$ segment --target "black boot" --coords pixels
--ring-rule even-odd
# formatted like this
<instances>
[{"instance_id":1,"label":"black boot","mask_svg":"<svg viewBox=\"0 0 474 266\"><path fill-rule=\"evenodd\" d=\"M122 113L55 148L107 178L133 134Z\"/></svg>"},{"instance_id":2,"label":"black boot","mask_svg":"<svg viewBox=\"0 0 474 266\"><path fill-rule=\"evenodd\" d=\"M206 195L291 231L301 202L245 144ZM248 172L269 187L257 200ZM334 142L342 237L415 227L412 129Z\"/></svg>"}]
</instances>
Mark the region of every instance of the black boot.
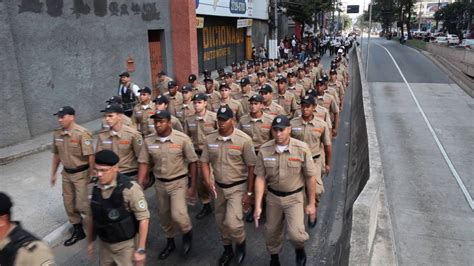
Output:
<instances>
[{"instance_id":1,"label":"black boot","mask_svg":"<svg viewBox=\"0 0 474 266\"><path fill-rule=\"evenodd\" d=\"M224 248L225 249L219 260L219 265L222 266L226 266L230 265L230 263L232 259L234 256L232 245L225 245Z\"/></svg>"},{"instance_id":2,"label":"black boot","mask_svg":"<svg viewBox=\"0 0 474 266\"><path fill-rule=\"evenodd\" d=\"M236 245L236 255L237 263L240 264L242 263L245 257L246 253L246 244L245 240L241 243Z\"/></svg>"},{"instance_id":3,"label":"black boot","mask_svg":"<svg viewBox=\"0 0 474 266\"><path fill-rule=\"evenodd\" d=\"M162 260L166 259L175 249L175 247L174 238L167 238L167 245L159 255L159 259Z\"/></svg>"},{"instance_id":4,"label":"black boot","mask_svg":"<svg viewBox=\"0 0 474 266\"><path fill-rule=\"evenodd\" d=\"M245 221L248 223L253 223L254 221L253 215L254 211L254 206L252 205L250 209L250 211L245 214Z\"/></svg>"},{"instance_id":5,"label":"black boot","mask_svg":"<svg viewBox=\"0 0 474 266\"><path fill-rule=\"evenodd\" d=\"M271 254L271 257L270 266L280 266L279 255L277 254Z\"/></svg>"},{"instance_id":6,"label":"black boot","mask_svg":"<svg viewBox=\"0 0 474 266\"><path fill-rule=\"evenodd\" d=\"M296 254L296 265L299 266L305 266L306 262L306 256L304 248L302 249L297 249L295 250Z\"/></svg>"},{"instance_id":7,"label":"black boot","mask_svg":"<svg viewBox=\"0 0 474 266\"><path fill-rule=\"evenodd\" d=\"M212 209L210 203L205 203L203 206L203 208L201 210L196 216L197 219L201 219L212 213Z\"/></svg>"},{"instance_id":8,"label":"black boot","mask_svg":"<svg viewBox=\"0 0 474 266\"><path fill-rule=\"evenodd\" d=\"M85 238L86 236L83 230L82 225L83 224L74 224L73 227L73 232L70 238L68 239L64 242L64 246L69 246L73 245L77 242Z\"/></svg>"},{"instance_id":9,"label":"black boot","mask_svg":"<svg viewBox=\"0 0 474 266\"><path fill-rule=\"evenodd\" d=\"M192 230L190 230L190 231L184 234L183 235L182 239L183 245L183 254L184 256L188 254L192 247Z\"/></svg>"},{"instance_id":10,"label":"black boot","mask_svg":"<svg viewBox=\"0 0 474 266\"><path fill-rule=\"evenodd\" d=\"M317 220L317 217L315 217L315 220L313 222L311 221L309 215L308 217L308 227L310 228L314 228L316 226L318 218Z\"/></svg>"}]
</instances>

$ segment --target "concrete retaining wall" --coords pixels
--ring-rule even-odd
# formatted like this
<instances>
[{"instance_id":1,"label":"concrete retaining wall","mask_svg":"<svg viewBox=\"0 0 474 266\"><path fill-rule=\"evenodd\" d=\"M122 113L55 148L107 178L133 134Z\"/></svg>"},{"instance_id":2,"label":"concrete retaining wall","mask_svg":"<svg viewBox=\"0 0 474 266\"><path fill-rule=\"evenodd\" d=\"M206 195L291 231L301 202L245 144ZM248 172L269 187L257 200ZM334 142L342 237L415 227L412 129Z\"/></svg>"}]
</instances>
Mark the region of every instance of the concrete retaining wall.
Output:
<instances>
[{"instance_id":1,"label":"concrete retaining wall","mask_svg":"<svg viewBox=\"0 0 474 266\"><path fill-rule=\"evenodd\" d=\"M440 56L447 60L451 63L457 66L464 74L474 77L474 51L458 48L449 47L435 44L431 43L427 43L426 47L429 52L435 55Z\"/></svg>"},{"instance_id":2,"label":"concrete retaining wall","mask_svg":"<svg viewBox=\"0 0 474 266\"><path fill-rule=\"evenodd\" d=\"M369 265L372 260L376 231L380 229L378 225L381 208L386 208L385 198L380 195L384 185L383 180L383 174L379 147L376 134L374 120L370 100L369 88L367 82L363 79L364 75L359 49L355 49L351 55L351 61L353 65L352 103L351 126L351 134L346 205L346 212L352 214L352 224L350 246L349 265ZM395 264L395 251L389 249L388 260ZM393 236L385 240L393 243ZM387 246L391 248L393 244L388 244ZM392 227L387 227L390 232ZM389 212L381 212L386 214Z\"/></svg>"}]
</instances>

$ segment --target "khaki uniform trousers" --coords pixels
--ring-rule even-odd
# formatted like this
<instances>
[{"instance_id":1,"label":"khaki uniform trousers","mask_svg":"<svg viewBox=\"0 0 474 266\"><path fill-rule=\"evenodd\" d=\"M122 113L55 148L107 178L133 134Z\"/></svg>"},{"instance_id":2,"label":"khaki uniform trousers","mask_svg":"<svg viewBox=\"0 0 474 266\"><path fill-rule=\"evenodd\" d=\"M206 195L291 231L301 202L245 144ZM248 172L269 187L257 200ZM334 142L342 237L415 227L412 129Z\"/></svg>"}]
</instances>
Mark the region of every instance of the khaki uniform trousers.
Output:
<instances>
[{"instance_id":1,"label":"khaki uniform trousers","mask_svg":"<svg viewBox=\"0 0 474 266\"><path fill-rule=\"evenodd\" d=\"M189 232L192 228L192 226L188 211L186 199L186 194L188 186L188 180L186 177L175 181L167 182L163 182L159 180L156 180L155 187L158 200L158 212L161 225L167 238L173 238L176 230L177 228L183 233Z\"/></svg>"},{"instance_id":2,"label":"khaki uniform trousers","mask_svg":"<svg viewBox=\"0 0 474 266\"><path fill-rule=\"evenodd\" d=\"M282 248L284 234L283 230L286 226L288 237L295 249L300 249L304 248L304 242L309 239L309 236L305 230L304 217L304 193L303 191L284 197L279 197L270 192L267 193L266 200L266 223L264 229L264 236L267 248L270 254L279 254Z\"/></svg>"},{"instance_id":3,"label":"khaki uniform trousers","mask_svg":"<svg viewBox=\"0 0 474 266\"><path fill-rule=\"evenodd\" d=\"M322 164L322 160L323 162L322 155L324 154L321 154L318 158L314 159L314 163L315 163L317 169L317 173L319 173L316 177L316 193L315 197L316 201L316 207L318 207L321 195L324 193L324 186L322 178L322 168L323 170Z\"/></svg>"},{"instance_id":4,"label":"khaki uniform trousers","mask_svg":"<svg viewBox=\"0 0 474 266\"><path fill-rule=\"evenodd\" d=\"M110 266L114 265L121 266L129 266L133 265L133 256L135 249L135 238L133 238L128 240L117 243L107 243L102 241L98 238L99 246L99 260L101 266Z\"/></svg>"},{"instance_id":5,"label":"khaki uniform trousers","mask_svg":"<svg viewBox=\"0 0 474 266\"><path fill-rule=\"evenodd\" d=\"M197 188L198 196L202 203L205 204L210 203L212 200L212 196L210 191L208 187L204 184L203 180L202 169L202 164L199 160L197 163L197 181L196 179L197 184ZM210 166L211 171L211 175L210 176L211 182L215 182L212 173L212 169Z\"/></svg>"},{"instance_id":6,"label":"khaki uniform trousers","mask_svg":"<svg viewBox=\"0 0 474 266\"><path fill-rule=\"evenodd\" d=\"M221 236L224 245L232 245L232 241L234 241L238 244L242 243L246 238L243 217L243 212L242 199L247 190L247 182L230 188L221 188L216 184L217 197L215 201L215 217Z\"/></svg>"},{"instance_id":7,"label":"khaki uniform trousers","mask_svg":"<svg viewBox=\"0 0 474 266\"><path fill-rule=\"evenodd\" d=\"M83 171L78 173L70 174L66 173L63 169L62 174L62 179L63 201L66 212L68 217L71 224L79 224L82 220L81 213L85 213L88 208L89 201L88 196L88 185L90 180L88 174L88 170Z\"/></svg>"}]
</instances>

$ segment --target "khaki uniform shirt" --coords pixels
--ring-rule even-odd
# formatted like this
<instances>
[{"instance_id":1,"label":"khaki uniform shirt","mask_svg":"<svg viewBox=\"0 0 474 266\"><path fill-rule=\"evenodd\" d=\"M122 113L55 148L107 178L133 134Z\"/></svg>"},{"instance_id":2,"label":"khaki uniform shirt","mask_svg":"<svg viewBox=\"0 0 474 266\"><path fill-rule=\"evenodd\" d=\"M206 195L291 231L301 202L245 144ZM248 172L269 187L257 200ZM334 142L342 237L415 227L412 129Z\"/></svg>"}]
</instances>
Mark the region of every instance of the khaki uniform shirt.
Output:
<instances>
[{"instance_id":1,"label":"khaki uniform shirt","mask_svg":"<svg viewBox=\"0 0 474 266\"><path fill-rule=\"evenodd\" d=\"M263 110L263 112L273 116L276 116L281 114L283 115L287 115L284 108L278 104L273 101L272 101L270 105L268 106L264 105Z\"/></svg>"},{"instance_id":2,"label":"khaki uniform shirt","mask_svg":"<svg viewBox=\"0 0 474 266\"><path fill-rule=\"evenodd\" d=\"M163 82L158 81L156 85L156 87L161 95L162 95L168 92L168 82L173 80L169 77L165 77Z\"/></svg>"},{"instance_id":3,"label":"khaki uniform shirt","mask_svg":"<svg viewBox=\"0 0 474 266\"><path fill-rule=\"evenodd\" d=\"M192 89L193 87L192 93L194 97L195 94L202 93L206 93L206 89L204 85L200 84L195 87L193 85Z\"/></svg>"},{"instance_id":4,"label":"khaki uniform shirt","mask_svg":"<svg viewBox=\"0 0 474 266\"><path fill-rule=\"evenodd\" d=\"M278 104L284 108L285 112L289 117L293 116L294 113L299 107L296 101L294 94L287 91L282 95L283 94L274 94L273 97L273 101L274 101Z\"/></svg>"},{"instance_id":5,"label":"khaki uniform shirt","mask_svg":"<svg viewBox=\"0 0 474 266\"><path fill-rule=\"evenodd\" d=\"M270 115L264 112L261 117L257 118L250 117L250 114L244 115L241 119L238 125L238 128L251 137L254 145L255 150L258 151L260 146L271 138L271 126L274 116Z\"/></svg>"},{"instance_id":6,"label":"khaki uniform shirt","mask_svg":"<svg viewBox=\"0 0 474 266\"><path fill-rule=\"evenodd\" d=\"M265 178L268 186L275 190L286 192L290 192L296 190L305 185L305 179L317 177L318 170L313 161L311 152L309 149L307 144L291 137L287 148L284 152L280 153L276 151L276 144L275 140L271 140L262 145L259 152L255 169L256 176L261 176Z\"/></svg>"},{"instance_id":7,"label":"khaki uniform shirt","mask_svg":"<svg viewBox=\"0 0 474 266\"><path fill-rule=\"evenodd\" d=\"M90 132L86 129L74 123L72 130L68 131L64 131L63 129L56 129L53 134L53 144L52 151L54 154L58 154L60 160L63 165L63 167L73 169L77 168L81 166L89 164L89 155L94 155L94 150L92 144L92 136Z\"/></svg>"},{"instance_id":8,"label":"khaki uniform shirt","mask_svg":"<svg viewBox=\"0 0 474 266\"><path fill-rule=\"evenodd\" d=\"M302 85L305 91L307 91L311 89L313 89L313 84L311 80L308 76L307 76L302 79L297 80L298 84Z\"/></svg>"},{"instance_id":9,"label":"khaki uniform shirt","mask_svg":"<svg viewBox=\"0 0 474 266\"><path fill-rule=\"evenodd\" d=\"M332 95L328 93L323 93L325 94L321 97L318 97L318 105L322 105L324 107L329 110L330 113L334 114L339 113L339 107L335 99Z\"/></svg>"},{"instance_id":10,"label":"khaki uniform shirt","mask_svg":"<svg viewBox=\"0 0 474 266\"><path fill-rule=\"evenodd\" d=\"M56 265L52 251L49 246L40 240L35 240L37 241L32 241L24 246L18 249L15 260L13 265L18 266L41 266L39 265L51 266ZM11 241L9 236L13 230L17 227L16 223L10 227L5 238L0 240L0 251L6 247Z\"/></svg>"},{"instance_id":11,"label":"khaki uniform shirt","mask_svg":"<svg viewBox=\"0 0 474 266\"><path fill-rule=\"evenodd\" d=\"M176 116L177 109L183 102L183 98L182 93L178 91L174 96L171 96L168 92L163 95L167 98L168 98L169 102L167 109L170 113L172 115Z\"/></svg>"},{"instance_id":12,"label":"khaki uniform shirt","mask_svg":"<svg viewBox=\"0 0 474 266\"><path fill-rule=\"evenodd\" d=\"M115 152L120 158L119 165L119 171L123 173L127 173L135 171L138 169L138 165L137 158L140 153L141 148L143 143L143 139L140 133L134 129L126 126L122 126L121 130L115 133L111 130L103 130L99 133L96 151L107 150L111 150Z\"/></svg>"},{"instance_id":13,"label":"khaki uniform shirt","mask_svg":"<svg viewBox=\"0 0 474 266\"><path fill-rule=\"evenodd\" d=\"M304 142L308 145L311 151L313 157L321 154L321 148L323 143L324 146L331 145L331 134L329 130L328 126L326 122L314 116L312 120L307 122L301 117L294 118L290 122L292 128L291 135L294 138Z\"/></svg>"},{"instance_id":14,"label":"khaki uniform shirt","mask_svg":"<svg viewBox=\"0 0 474 266\"><path fill-rule=\"evenodd\" d=\"M154 114L156 110L155 107L155 103L151 102L147 105L139 104L134 107L133 113L131 119L137 126L137 130L143 135L145 136L151 133L154 129L153 120L149 118L150 116Z\"/></svg>"},{"instance_id":15,"label":"khaki uniform shirt","mask_svg":"<svg viewBox=\"0 0 474 266\"><path fill-rule=\"evenodd\" d=\"M181 105L177 106L176 111L176 116L182 124L183 124L186 118L192 116L195 112L194 106L192 101L185 103L183 102Z\"/></svg>"},{"instance_id":16,"label":"khaki uniform shirt","mask_svg":"<svg viewBox=\"0 0 474 266\"><path fill-rule=\"evenodd\" d=\"M142 189L135 181L131 181L132 185L130 188L125 188L122 193L123 197L124 205L127 211L132 212L138 221L144 220L150 218L150 214L146 200ZM101 192L101 196L105 199L110 198L114 190L117 186L117 182L115 178L110 185L106 185L94 184L99 188ZM88 213L91 214L90 205Z\"/></svg>"},{"instance_id":17,"label":"khaki uniform shirt","mask_svg":"<svg viewBox=\"0 0 474 266\"><path fill-rule=\"evenodd\" d=\"M241 92L241 87L237 84L233 82L229 85L229 87L231 91L231 96L233 99L240 100L237 98Z\"/></svg>"},{"instance_id":18,"label":"khaki uniform shirt","mask_svg":"<svg viewBox=\"0 0 474 266\"><path fill-rule=\"evenodd\" d=\"M205 163L210 163L212 167L215 180L220 183L228 184L247 179L248 175L248 166L252 166L255 165L256 157L251 138L246 134L235 127L233 132L227 139L221 136L217 130L207 136L205 142L200 160Z\"/></svg>"},{"instance_id":19,"label":"khaki uniform shirt","mask_svg":"<svg viewBox=\"0 0 474 266\"><path fill-rule=\"evenodd\" d=\"M247 76L249 79L251 84L254 85L258 83L258 78L256 73L251 73L253 74L248 74L248 76Z\"/></svg>"},{"instance_id":20,"label":"khaki uniform shirt","mask_svg":"<svg viewBox=\"0 0 474 266\"><path fill-rule=\"evenodd\" d=\"M314 114L320 119L326 122L330 130L331 128L332 130L332 122L331 117L328 110L324 107L318 104L315 109Z\"/></svg>"},{"instance_id":21,"label":"khaki uniform shirt","mask_svg":"<svg viewBox=\"0 0 474 266\"><path fill-rule=\"evenodd\" d=\"M343 98L345 93L345 89L340 81L337 80L334 82L329 81L327 84L328 89L330 88L334 88L337 92L340 98Z\"/></svg>"},{"instance_id":22,"label":"khaki uniform shirt","mask_svg":"<svg viewBox=\"0 0 474 266\"><path fill-rule=\"evenodd\" d=\"M329 94L332 95L338 106L340 105L340 98L338 93L334 87L327 87L326 91L325 89L325 94Z\"/></svg>"},{"instance_id":23,"label":"khaki uniform shirt","mask_svg":"<svg viewBox=\"0 0 474 266\"><path fill-rule=\"evenodd\" d=\"M227 104L229 105L229 106L233 112L237 122L240 118L243 114L243 109L242 104L238 101L231 98L230 98ZM225 103L221 101L220 104L220 106L215 110L214 110L217 114L218 109L221 106L225 105L227 103Z\"/></svg>"},{"instance_id":24,"label":"khaki uniform shirt","mask_svg":"<svg viewBox=\"0 0 474 266\"><path fill-rule=\"evenodd\" d=\"M133 120L129 117L125 115L122 115L121 118L122 124L135 129L137 126ZM108 130L110 128L106 122L105 118L102 118L101 124L101 128L104 130Z\"/></svg>"},{"instance_id":25,"label":"khaki uniform shirt","mask_svg":"<svg viewBox=\"0 0 474 266\"><path fill-rule=\"evenodd\" d=\"M195 114L190 117L186 118L184 125L184 133L190 136L196 150L202 151L206 135L207 135L214 131L218 128L217 125L217 120L216 113L211 111L207 111L203 117L199 117L198 114Z\"/></svg>"},{"instance_id":26,"label":"khaki uniform shirt","mask_svg":"<svg viewBox=\"0 0 474 266\"><path fill-rule=\"evenodd\" d=\"M171 133L164 142L161 142L159 137L156 134L145 137L145 144L141 150L138 160L141 163L146 163L152 165L152 170L156 178L170 179L188 174L188 162L195 162L199 159L196 154L190 138L186 134L172 129Z\"/></svg>"},{"instance_id":27,"label":"khaki uniform shirt","mask_svg":"<svg viewBox=\"0 0 474 266\"><path fill-rule=\"evenodd\" d=\"M287 91L294 94L298 105L300 105L300 101L302 96L305 96L305 91L304 87L300 84L299 85L298 83L293 86L289 87L291 86L288 85Z\"/></svg>"},{"instance_id":28,"label":"khaki uniform shirt","mask_svg":"<svg viewBox=\"0 0 474 266\"><path fill-rule=\"evenodd\" d=\"M256 94L255 92L251 91L249 93L243 94L241 92L240 101L241 104L243 109L243 114L248 114L250 111L250 105L249 100L252 96Z\"/></svg>"},{"instance_id":29,"label":"khaki uniform shirt","mask_svg":"<svg viewBox=\"0 0 474 266\"><path fill-rule=\"evenodd\" d=\"M220 105L221 97L220 93L217 91L215 89L212 93L208 94L207 93L208 98L207 103L207 109L214 112L218 109Z\"/></svg>"}]
</instances>

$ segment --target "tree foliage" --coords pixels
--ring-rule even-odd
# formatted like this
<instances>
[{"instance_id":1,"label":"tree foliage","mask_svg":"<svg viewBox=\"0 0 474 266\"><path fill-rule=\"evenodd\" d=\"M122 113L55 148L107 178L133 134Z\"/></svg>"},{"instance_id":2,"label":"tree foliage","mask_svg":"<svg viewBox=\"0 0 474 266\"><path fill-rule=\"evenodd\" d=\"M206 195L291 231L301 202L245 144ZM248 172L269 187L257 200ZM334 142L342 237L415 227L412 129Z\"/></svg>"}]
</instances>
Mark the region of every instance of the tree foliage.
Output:
<instances>
[{"instance_id":1,"label":"tree foliage","mask_svg":"<svg viewBox=\"0 0 474 266\"><path fill-rule=\"evenodd\" d=\"M472 14L474 11L474 5L467 1L463 1L459 2L454 2L447 5L435 12L434 17L437 20L442 22L443 26L442 30L454 34L460 34L462 29L467 29L468 25L468 22L471 18Z\"/></svg>"},{"instance_id":2,"label":"tree foliage","mask_svg":"<svg viewBox=\"0 0 474 266\"><path fill-rule=\"evenodd\" d=\"M372 21L376 22L380 22L384 31L391 31L394 23L399 21L406 25L406 29L410 29L413 22L413 20L416 16L413 10L415 0L373 0L372 13ZM364 20L369 20L369 12L365 10L364 15ZM411 38L409 30L408 37ZM403 33L403 26L402 28L402 35Z\"/></svg>"},{"instance_id":3,"label":"tree foliage","mask_svg":"<svg viewBox=\"0 0 474 266\"><path fill-rule=\"evenodd\" d=\"M290 1L282 1L282 7L286 7L286 15L291 18L296 22L300 23L302 27L300 28L303 30L305 25L312 24L314 23L315 15L323 11L332 11L331 0L292 0Z\"/></svg>"},{"instance_id":4,"label":"tree foliage","mask_svg":"<svg viewBox=\"0 0 474 266\"><path fill-rule=\"evenodd\" d=\"M349 29L352 25L352 20L349 15L345 14L344 15L343 14L341 18L342 20L342 29L345 30Z\"/></svg>"}]
</instances>

